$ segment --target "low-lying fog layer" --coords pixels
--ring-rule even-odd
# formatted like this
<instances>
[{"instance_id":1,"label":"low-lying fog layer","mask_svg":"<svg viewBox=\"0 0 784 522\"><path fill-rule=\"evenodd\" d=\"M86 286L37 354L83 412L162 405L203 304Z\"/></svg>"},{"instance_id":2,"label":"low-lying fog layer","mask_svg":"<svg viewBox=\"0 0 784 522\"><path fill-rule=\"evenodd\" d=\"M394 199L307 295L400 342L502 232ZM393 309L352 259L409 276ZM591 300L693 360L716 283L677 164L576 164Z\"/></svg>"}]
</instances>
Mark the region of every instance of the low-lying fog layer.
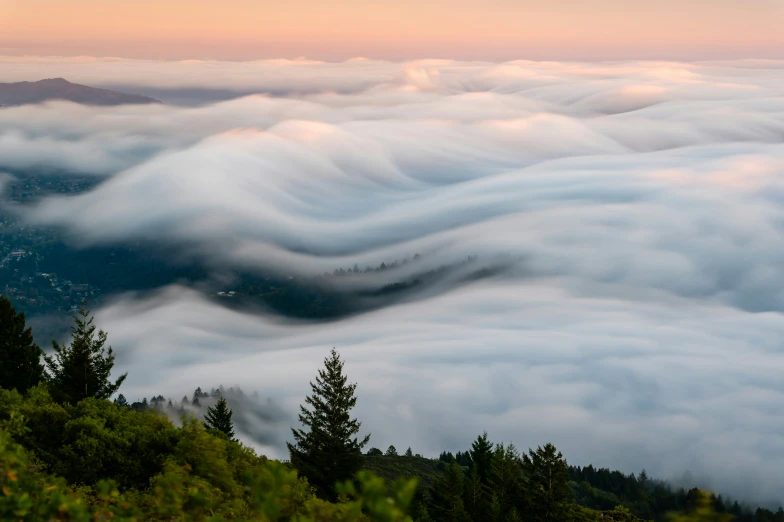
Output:
<instances>
[{"instance_id":1,"label":"low-lying fog layer","mask_svg":"<svg viewBox=\"0 0 784 522\"><path fill-rule=\"evenodd\" d=\"M64 228L80 246L153 240L178 246L184 254L218 269L273 270L300 277L350 266L373 266L422 254L419 267L438 266L475 256L479 265L505 260L502 274L457 288L444 284L422 298L329 324L304 324L219 308L191 289L173 287L141 302L124 295L98 313L118 354L120 370L129 371L126 396L183 395L197 386L238 385L272 398L293 417L323 357L333 345L345 356L350 377L359 383L357 412L378 448L392 444L426 454L465 448L480 431L525 448L552 440L574 463L607 466L669 478L689 470L705 486L763 502L781 502L784 445L784 187L784 62L666 63L464 63L445 61L396 63L355 60L338 64L301 61L171 63L89 59L24 61L0 57L0 82L63 76L75 82L139 92L237 93L234 99L188 107L170 105L94 108L60 102L0 109L0 170L46 169L92 174L105 180L91 192L71 198L52 197L24 210L29 223ZM347 285L372 285L412 269L408 266L344 279ZM264 449L282 456L291 420L277 425L277 444Z\"/></svg>"}]
</instances>

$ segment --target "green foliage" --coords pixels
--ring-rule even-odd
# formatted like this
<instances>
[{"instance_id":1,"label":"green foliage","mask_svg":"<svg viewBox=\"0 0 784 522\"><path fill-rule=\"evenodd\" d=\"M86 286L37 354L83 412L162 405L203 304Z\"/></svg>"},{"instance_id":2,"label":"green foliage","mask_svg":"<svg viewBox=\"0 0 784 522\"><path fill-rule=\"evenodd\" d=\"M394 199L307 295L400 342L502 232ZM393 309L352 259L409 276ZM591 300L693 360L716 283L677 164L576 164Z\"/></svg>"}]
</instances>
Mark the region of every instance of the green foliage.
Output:
<instances>
[{"instance_id":1,"label":"green foliage","mask_svg":"<svg viewBox=\"0 0 784 522\"><path fill-rule=\"evenodd\" d=\"M398 456L398 453L394 445L390 445L386 451L385 454L385 456Z\"/></svg>"},{"instance_id":2,"label":"green foliage","mask_svg":"<svg viewBox=\"0 0 784 522\"><path fill-rule=\"evenodd\" d=\"M334 347L329 357L324 360L325 368L319 370L315 384L311 382L312 395L306 397L306 402L312 409L301 406L299 420L309 431L292 429L296 444L287 443L292 464L316 489L325 498L336 498L334 484L353 478L362 465L361 449L369 442L370 434L360 441L355 437L362 423L350 417L350 412L356 404L355 390L357 384L349 384L343 372L343 363Z\"/></svg>"},{"instance_id":3,"label":"green foliage","mask_svg":"<svg viewBox=\"0 0 784 522\"><path fill-rule=\"evenodd\" d=\"M494 494L498 504L499 511L496 520L505 520L506 516L514 507L520 503L518 498L523 486L520 465L520 455L512 443L506 446L499 444L493 453L490 464L489 481L489 488Z\"/></svg>"},{"instance_id":4,"label":"green foliage","mask_svg":"<svg viewBox=\"0 0 784 522\"><path fill-rule=\"evenodd\" d=\"M38 471L22 446L13 441L13 435L19 435L26 431L22 417L15 412L0 424L0 520L39 521L44 520L86 522L90 520L106 520L109 513L100 507L92 509L74 492L68 488L63 480L50 477ZM102 483L102 492L106 491L112 486Z\"/></svg>"},{"instance_id":5,"label":"green foliage","mask_svg":"<svg viewBox=\"0 0 784 522\"><path fill-rule=\"evenodd\" d=\"M441 476L442 471L439 467L438 461L421 457L406 458L402 456L394 457L387 457L382 454L374 456L368 455L364 456L362 468L375 474L385 479L388 483L392 484L399 478L416 478L419 482L420 486L426 490Z\"/></svg>"},{"instance_id":6,"label":"green foliage","mask_svg":"<svg viewBox=\"0 0 784 522\"><path fill-rule=\"evenodd\" d=\"M489 481L490 469L493 452L493 445L489 439L486 431L472 443L470 454L472 460L476 467L481 483L485 486L489 486Z\"/></svg>"},{"instance_id":7,"label":"green foliage","mask_svg":"<svg viewBox=\"0 0 784 522\"><path fill-rule=\"evenodd\" d=\"M92 486L104 479L112 479L123 489L148 486L150 478L162 470L165 457L175 449L180 433L169 420L152 412L138 413L105 400L86 399L74 406L55 404L43 385L31 390L27 397L0 389L0 417L8 417L14 410L24 415L28 430L18 438L51 471L67 479L69 483Z\"/></svg>"},{"instance_id":8,"label":"green foliage","mask_svg":"<svg viewBox=\"0 0 784 522\"><path fill-rule=\"evenodd\" d=\"M465 497L465 504L473 520L479 520L483 516L486 503L487 489L482 483L475 463L473 463L466 478Z\"/></svg>"},{"instance_id":9,"label":"green foliage","mask_svg":"<svg viewBox=\"0 0 784 522\"><path fill-rule=\"evenodd\" d=\"M571 522L644 522L644 520L634 515L627 509L622 506L619 506L612 510L606 511L598 511L586 508L575 504L570 504L567 509L564 520Z\"/></svg>"},{"instance_id":10,"label":"green foliage","mask_svg":"<svg viewBox=\"0 0 784 522\"><path fill-rule=\"evenodd\" d=\"M128 374L123 374L113 383L109 380L115 357L111 347L104 351L107 334L101 330L96 334L96 329L89 311L83 303L74 320L75 324L71 328L72 340L70 345L61 345L53 340L54 356L44 355L52 394L59 402L74 404L85 398L107 399L117 391Z\"/></svg>"},{"instance_id":11,"label":"green foliage","mask_svg":"<svg viewBox=\"0 0 784 522\"><path fill-rule=\"evenodd\" d=\"M697 499L696 506L692 509L685 513L673 513L667 518L671 522L728 522L732 521L734 517L727 513L717 513L714 508L713 504L713 500L710 494L704 491L697 491Z\"/></svg>"},{"instance_id":12,"label":"green foliage","mask_svg":"<svg viewBox=\"0 0 784 522\"><path fill-rule=\"evenodd\" d=\"M460 466L456 461L452 461L447 467L443 474L432 487L432 506L431 515L436 522L466 522L472 520L465 508L463 499L464 487L464 472Z\"/></svg>"},{"instance_id":13,"label":"green foliage","mask_svg":"<svg viewBox=\"0 0 784 522\"><path fill-rule=\"evenodd\" d=\"M23 393L43 379L44 369L41 363L42 350L34 342L31 328L26 328L24 313L16 313L9 300L4 296L0 296L0 387L10 390L15 389Z\"/></svg>"},{"instance_id":14,"label":"green foliage","mask_svg":"<svg viewBox=\"0 0 784 522\"><path fill-rule=\"evenodd\" d=\"M567 509L571 493L569 486L569 473L567 464L562 455L552 444L548 443L543 447L538 447L536 451L530 450L528 455L523 455L523 465L526 475L533 519L539 522L553 522L562 520Z\"/></svg>"},{"instance_id":15,"label":"green foliage","mask_svg":"<svg viewBox=\"0 0 784 522\"><path fill-rule=\"evenodd\" d=\"M414 522L432 522L432 518L430 516L426 506L424 504L420 504L415 511L413 516Z\"/></svg>"},{"instance_id":16,"label":"green foliage","mask_svg":"<svg viewBox=\"0 0 784 522\"><path fill-rule=\"evenodd\" d=\"M154 476L147 487L129 490L121 495L113 482L102 480L91 486L70 487L66 481L43 474L16 439L31 436L15 408L0 425L0 520L37 521L41 520L86 522L95 520L138 521L224 521L232 520L318 522L412 522L407 514L416 486L416 481L401 481L389 489L384 480L366 472L359 473L355 480L339 485L337 490L345 500L337 505L314 497L312 488L290 468L278 462L270 461L238 443L213 435L194 419L190 419L179 429L178 442L166 459L161 472ZM125 409L132 419L148 416ZM83 402L91 403L100 402L92 399Z\"/></svg>"},{"instance_id":17,"label":"green foliage","mask_svg":"<svg viewBox=\"0 0 784 522\"><path fill-rule=\"evenodd\" d=\"M231 440L235 435L233 427L232 416L232 411L228 406L225 398L221 397L214 407L208 407L205 417L205 425L209 428L218 431Z\"/></svg>"}]
</instances>

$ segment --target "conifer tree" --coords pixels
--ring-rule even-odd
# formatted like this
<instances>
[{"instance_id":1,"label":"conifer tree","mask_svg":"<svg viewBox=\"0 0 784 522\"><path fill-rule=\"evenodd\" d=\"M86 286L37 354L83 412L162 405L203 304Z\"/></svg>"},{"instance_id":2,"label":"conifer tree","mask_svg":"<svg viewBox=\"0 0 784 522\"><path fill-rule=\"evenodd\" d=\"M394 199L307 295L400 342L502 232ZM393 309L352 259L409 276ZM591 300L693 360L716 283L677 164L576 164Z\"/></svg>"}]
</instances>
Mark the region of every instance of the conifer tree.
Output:
<instances>
[{"instance_id":1,"label":"conifer tree","mask_svg":"<svg viewBox=\"0 0 784 522\"><path fill-rule=\"evenodd\" d=\"M50 356L44 355L48 373L47 377L52 395L60 402L76 404L81 400L89 397L107 399L117 391L128 375L123 374L113 382L109 381L115 358L111 347L104 349L108 334L101 330L97 332L89 311L83 303L78 313L74 317L75 324L71 327L72 336L71 345L61 345L53 340L54 355Z\"/></svg>"},{"instance_id":2,"label":"conifer tree","mask_svg":"<svg viewBox=\"0 0 784 522\"><path fill-rule=\"evenodd\" d=\"M528 486L528 490L533 518L536 522L554 522L564 520L571 492L568 482L569 476L568 466L562 455L553 444L549 443L542 447L538 447L536 451L530 449L528 455L523 454L523 467Z\"/></svg>"},{"instance_id":3,"label":"conifer tree","mask_svg":"<svg viewBox=\"0 0 784 522\"><path fill-rule=\"evenodd\" d=\"M42 351L34 342L31 328L26 328L24 312L18 314L6 297L0 295L0 388L15 389L22 394L43 380L44 374L44 368L41 362Z\"/></svg>"},{"instance_id":4,"label":"conifer tree","mask_svg":"<svg viewBox=\"0 0 784 522\"><path fill-rule=\"evenodd\" d=\"M497 494L494 491L491 495L488 510L488 516L487 520L490 522L503 522L503 511L501 503Z\"/></svg>"},{"instance_id":5,"label":"conifer tree","mask_svg":"<svg viewBox=\"0 0 784 522\"><path fill-rule=\"evenodd\" d=\"M408 457L413 457L413 453L411 447L408 447L408 448L405 453L405 456Z\"/></svg>"},{"instance_id":6,"label":"conifer tree","mask_svg":"<svg viewBox=\"0 0 784 522\"><path fill-rule=\"evenodd\" d=\"M489 520L490 514L490 506L492 499L492 494L490 481L491 465L494 449L494 445L489 439L487 432L483 432L472 444L468 453L472 464L477 476L479 487L482 491L482 495L475 495L475 499L476 503L471 505L475 520L482 521Z\"/></svg>"},{"instance_id":7,"label":"conifer tree","mask_svg":"<svg viewBox=\"0 0 784 522\"><path fill-rule=\"evenodd\" d=\"M311 382L312 395L306 397L305 402L311 407L300 406L299 421L308 431L291 428L295 444L287 443L292 464L317 490L323 496L335 499L335 483L352 479L361 466L362 460L361 450L371 438L369 434L361 440L356 438L361 426L360 421L351 418L350 412L356 404L355 390L357 384L349 384L343 372L343 363L334 347L324 362L326 367L319 370L315 383Z\"/></svg>"},{"instance_id":8,"label":"conifer tree","mask_svg":"<svg viewBox=\"0 0 784 522\"><path fill-rule=\"evenodd\" d=\"M642 469L642 470L637 477L637 480L641 487L645 490L647 489L649 478L645 469Z\"/></svg>"},{"instance_id":9,"label":"conifer tree","mask_svg":"<svg viewBox=\"0 0 784 522\"><path fill-rule=\"evenodd\" d=\"M442 452L439 457L439 461L449 463L455 460L455 456L450 452L446 451L442 451Z\"/></svg>"},{"instance_id":10,"label":"conifer tree","mask_svg":"<svg viewBox=\"0 0 784 522\"><path fill-rule=\"evenodd\" d=\"M481 520L481 511L484 506L484 497L486 492L486 488L482 484L478 473L476 464L472 463L470 470L466 478L466 499L465 504L471 516L472 520L477 521Z\"/></svg>"},{"instance_id":11,"label":"conifer tree","mask_svg":"<svg viewBox=\"0 0 784 522\"><path fill-rule=\"evenodd\" d=\"M232 411L228 406L225 398L221 397L214 407L208 407L205 417L205 427L218 431L226 435L229 439L233 439L234 435L232 416Z\"/></svg>"},{"instance_id":12,"label":"conifer tree","mask_svg":"<svg viewBox=\"0 0 784 522\"><path fill-rule=\"evenodd\" d=\"M431 488L432 504L432 516L435 521L440 522L470 522L471 518L465 508L463 500L464 486L464 472L458 463L453 460L447 467L442 476L437 479L433 484Z\"/></svg>"},{"instance_id":13,"label":"conifer tree","mask_svg":"<svg viewBox=\"0 0 784 522\"><path fill-rule=\"evenodd\" d=\"M414 522L433 522L433 521L428 512L427 508L424 503L420 503L415 510L413 518Z\"/></svg>"},{"instance_id":14,"label":"conifer tree","mask_svg":"<svg viewBox=\"0 0 784 522\"><path fill-rule=\"evenodd\" d=\"M514 445L510 443L506 447L502 444L497 445L492 457L491 461L489 481L491 490L496 495L501 515L505 516L513 506L516 500L516 493L521 489L520 470L520 457L518 452Z\"/></svg>"},{"instance_id":15,"label":"conifer tree","mask_svg":"<svg viewBox=\"0 0 784 522\"><path fill-rule=\"evenodd\" d=\"M489 478L491 462L494 448L488 437L487 432L483 432L472 444L470 452L471 459L475 463L481 482L485 487L489 486Z\"/></svg>"},{"instance_id":16,"label":"conifer tree","mask_svg":"<svg viewBox=\"0 0 784 522\"><path fill-rule=\"evenodd\" d=\"M117 406L122 407L124 408L129 406L129 405L126 398L123 394L119 394L117 398L113 401Z\"/></svg>"}]
</instances>

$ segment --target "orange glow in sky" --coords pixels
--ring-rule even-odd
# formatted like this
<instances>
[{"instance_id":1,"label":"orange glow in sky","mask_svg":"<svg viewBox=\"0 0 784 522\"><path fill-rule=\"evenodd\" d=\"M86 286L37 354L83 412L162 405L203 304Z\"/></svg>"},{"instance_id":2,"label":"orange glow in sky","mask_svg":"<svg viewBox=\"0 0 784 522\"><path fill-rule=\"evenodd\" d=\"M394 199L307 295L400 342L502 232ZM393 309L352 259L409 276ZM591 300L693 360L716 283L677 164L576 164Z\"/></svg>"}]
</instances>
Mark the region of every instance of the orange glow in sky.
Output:
<instances>
[{"instance_id":1,"label":"orange glow in sky","mask_svg":"<svg viewBox=\"0 0 784 522\"><path fill-rule=\"evenodd\" d=\"M690 58L784 58L784 0L340 0L0 0L0 54L94 55L99 56L242 59L303 56L337 60L358 56L393 59L428 57L499 60L518 58L547 59Z\"/></svg>"}]
</instances>

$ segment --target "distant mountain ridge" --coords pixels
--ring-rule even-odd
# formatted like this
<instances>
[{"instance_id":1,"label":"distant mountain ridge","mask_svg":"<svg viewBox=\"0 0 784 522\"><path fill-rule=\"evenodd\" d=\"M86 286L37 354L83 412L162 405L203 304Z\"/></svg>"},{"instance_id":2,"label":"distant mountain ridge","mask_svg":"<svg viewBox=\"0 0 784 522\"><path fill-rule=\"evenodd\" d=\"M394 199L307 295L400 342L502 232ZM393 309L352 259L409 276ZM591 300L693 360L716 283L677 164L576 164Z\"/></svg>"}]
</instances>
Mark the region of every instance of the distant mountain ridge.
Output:
<instances>
[{"instance_id":1,"label":"distant mountain ridge","mask_svg":"<svg viewBox=\"0 0 784 522\"><path fill-rule=\"evenodd\" d=\"M55 78L32 82L0 83L0 106L6 106L34 104L52 100L64 100L87 105L110 106L128 104L141 104L162 103L157 100L141 95L129 94L72 83L62 78Z\"/></svg>"}]
</instances>

